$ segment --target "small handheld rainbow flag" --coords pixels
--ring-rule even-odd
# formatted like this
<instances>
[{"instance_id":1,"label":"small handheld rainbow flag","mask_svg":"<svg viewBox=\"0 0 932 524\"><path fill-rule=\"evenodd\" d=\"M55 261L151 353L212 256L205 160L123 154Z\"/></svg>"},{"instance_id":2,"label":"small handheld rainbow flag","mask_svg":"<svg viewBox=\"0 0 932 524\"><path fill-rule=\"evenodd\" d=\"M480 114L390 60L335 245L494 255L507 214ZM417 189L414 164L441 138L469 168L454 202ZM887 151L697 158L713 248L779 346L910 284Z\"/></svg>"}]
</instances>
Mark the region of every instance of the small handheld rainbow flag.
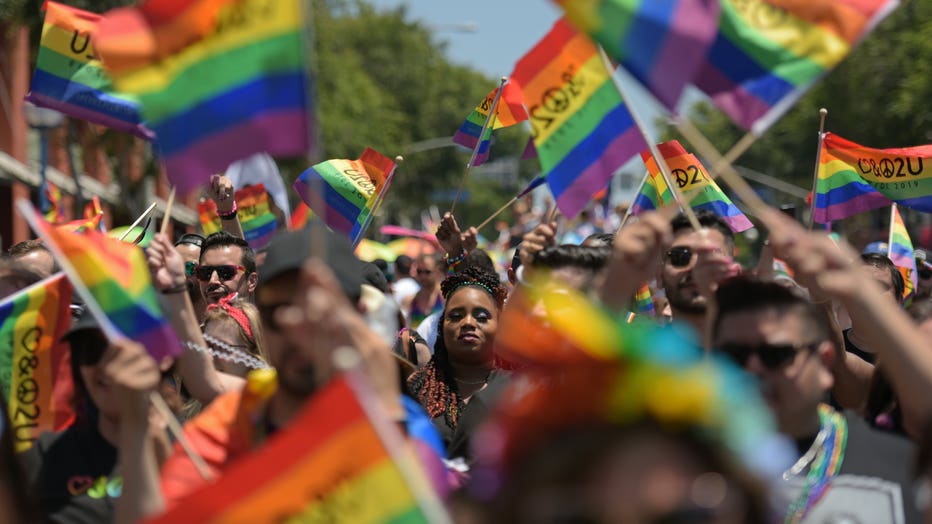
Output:
<instances>
[{"instance_id":1,"label":"small handheld rainbow flag","mask_svg":"<svg viewBox=\"0 0 932 524\"><path fill-rule=\"evenodd\" d=\"M918 274L913 246L908 231L895 203L891 207L890 231L888 245L888 255L903 276L904 282L904 290L902 299L906 300L913 295L918 284Z\"/></svg>"},{"instance_id":2,"label":"small handheld rainbow flag","mask_svg":"<svg viewBox=\"0 0 932 524\"><path fill-rule=\"evenodd\" d=\"M0 379L12 426L10 433L17 453L29 449L42 432L63 430L74 419L71 404L73 390L69 346L61 340L71 325L70 305L72 296L72 287L63 273L57 273L0 301Z\"/></svg>"},{"instance_id":3,"label":"small handheld rainbow flag","mask_svg":"<svg viewBox=\"0 0 932 524\"><path fill-rule=\"evenodd\" d=\"M238 210L238 215L245 239L255 251L266 247L277 230L277 219L271 211L269 204L269 196L263 184L248 186L236 191L234 196ZM221 223L217 210L216 203L209 198L198 203L198 210L201 224L205 235L209 235L222 229Z\"/></svg>"},{"instance_id":4,"label":"small handheld rainbow flag","mask_svg":"<svg viewBox=\"0 0 932 524\"><path fill-rule=\"evenodd\" d=\"M548 184L562 213L568 217L575 217L599 190L605 187L613 174L645 145L612 80L611 72L607 70L596 47L586 35L577 32L562 18L538 44L517 62L511 79L521 90L529 112L533 139Z\"/></svg>"},{"instance_id":5,"label":"small handheld rainbow flag","mask_svg":"<svg viewBox=\"0 0 932 524\"><path fill-rule=\"evenodd\" d=\"M184 522L234 523L313 522L396 523L447 522L443 509L420 471L413 471L413 456L406 454L399 461L401 436L393 434L397 443L385 438L386 432L398 432L385 420L373 420L373 414L362 404L348 378L339 376L315 393L294 420L255 452L234 462L218 481L186 496L170 511L147 522L153 524Z\"/></svg>"},{"instance_id":6,"label":"small handheld rainbow flag","mask_svg":"<svg viewBox=\"0 0 932 524\"><path fill-rule=\"evenodd\" d=\"M721 10L716 38L709 49L703 66L697 73L693 83L737 124L759 136L788 110L806 91L850 53L857 43L898 5L898 0L808 0L804 2L787 2L732 0L720 0Z\"/></svg>"},{"instance_id":7,"label":"small handheld rainbow flag","mask_svg":"<svg viewBox=\"0 0 932 524\"><path fill-rule=\"evenodd\" d=\"M65 221L61 190L57 186L50 182L46 182L46 196L50 205L50 207L44 216L47 221L54 224L58 224Z\"/></svg>"},{"instance_id":8,"label":"small handheld rainbow flag","mask_svg":"<svg viewBox=\"0 0 932 524\"><path fill-rule=\"evenodd\" d=\"M864 211L888 205L892 201L903 206L925 212L932 212L932 144L905 148L875 149L862 146L831 133L825 133L820 159L819 181L817 185L816 216L820 222L842 218ZM822 212L818 211L823 208L828 208Z\"/></svg>"},{"instance_id":9,"label":"small handheld rainbow flag","mask_svg":"<svg viewBox=\"0 0 932 524\"><path fill-rule=\"evenodd\" d=\"M314 215L313 211L302 201L295 206L289 222L289 230L294 231L303 229Z\"/></svg>"},{"instance_id":10,"label":"small handheld rainbow flag","mask_svg":"<svg viewBox=\"0 0 932 524\"><path fill-rule=\"evenodd\" d=\"M637 291L635 295L635 310L638 315L646 315L652 316L656 315L649 284L645 282Z\"/></svg>"},{"instance_id":11,"label":"small handheld rainbow flag","mask_svg":"<svg viewBox=\"0 0 932 524\"><path fill-rule=\"evenodd\" d=\"M358 160L341 159L332 159L312 166L299 176L293 186L306 205L333 230L346 235L355 246L364 233L370 217L389 186L395 170L394 161L370 148L366 148Z\"/></svg>"},{"instance_id":12,"label":"small handheld rainbow flag","mask_svg":"<svg viewBox=\"0 0 932 524\"><path fill-rule=\"evenodd\" d=\"M97 57L91 41L91 36L102 16L48 0L44 4L45 16L35 70L26 99L38 106L50 108L70 116L150 139L153 133L142 125L138 102L133 97L116 91Z\"/></svg>"},{"instance_id":13,"label":"small handheld rainbow flag","mask_svg":"<svg viewBox=\"0 0 932 524\"><path fill-rule=\"evenodd\" d=\"M28 201L20 200L16 204L32 227L50 249L108 338L121 336L142 343L158 363L165 357L179 355L182 349L179 340L161 311L143 252L138 246L111 238L96 229L88 228L79 234L52 226L42 219Z\"/></svg>"},{"instance_id":14,"label":"small handheld rainbow flag","mask_svg":"<svg viewBox=\"0 0 932 524\"><path fill-rule=\"evenodd\" d=\"M473 165L480 165L488 159L489 153L491 134L493 130L511 126L528 119L527 113L524 107L520 91L510 83L506 83L492 119L480 146ZM453 142L473 150L479 141L481 132L499 89L495 87L470 114L453 137Z\"/></svg>"},{"instance_id":15,"label":"small handheld rainbow flag","mask_svg":"<svg viewBox=\"0 0 932 524\"><path fill-rule=\"evenodd\" d=\"M655 0L557 0L574 26L600 44L610 56L654 94L656 98L670 110L674 110L686 85L692 82L717 34L720 9L718 0L676 0L659 2Z\"/></svg>"},{"instance_id":16,"label":"small handheld rainbow flag","mask_svg":"<svg viewBox=\"0 0 932 524\"><path fill-rule=\"evenodd\" d=\"M674 180L685 195L691 196L690 204L692 208L712 211L726 221L734 232L742 232L754 226L747 218L732 202L709 175L701 163L694 155L687 153L677 140L657 145L659 150L666 160ZM646 182L632 205L632 215L637 215L645 211L653 210L675 202L672 192L666 183L659 168L648 150L640 153L648 170Z\"/></svg>"},{"instance_id":17,"label":"small handheld rainbow flag","mask_svg":"<svg viewBox=\"0 0 932 524\"><path fill-rule=\"evenodd\" d=\"M97 48L117 88L138 97L146 120L158 136L158 145L169 178L182 195L207 182L211 174L224 171L230 163L263 151L273 155L301 155L307 153L310 140L303 9L301 0L260 0L179 2L172 0L149 0L136 7L121 8L108 12L95 33Z\"/></svg>"}]
</instances>

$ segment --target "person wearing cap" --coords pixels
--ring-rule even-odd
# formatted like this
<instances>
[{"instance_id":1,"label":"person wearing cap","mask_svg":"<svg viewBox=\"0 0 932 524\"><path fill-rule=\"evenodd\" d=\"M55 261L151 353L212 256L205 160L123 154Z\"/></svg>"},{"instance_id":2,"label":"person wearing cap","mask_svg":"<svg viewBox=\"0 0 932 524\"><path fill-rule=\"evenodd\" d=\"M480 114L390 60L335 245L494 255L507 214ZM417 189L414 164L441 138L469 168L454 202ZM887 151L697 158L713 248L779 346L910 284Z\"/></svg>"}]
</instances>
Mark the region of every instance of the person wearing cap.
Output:
<instances>
[{"instance_id":1,"label":"person wearing cap","mask_svg":"<svg viewBox=\"0 0 932 524\"><path fill-rule=\"evenodd\" d=\"M148 395L159 384L160 369L141 344L128 340L107 341L93 317L87 314L82 316L65 336L71 348L71 361L76 419L66 430L56 433L43 433L30 449L20 455L30 490L38 501L43 521L62 523L107 522L115 520L114 505L124 492L123 476L127 473L120 456L143 456L155 466L156 457L168 455L169 445L164 430L164 421L150 410Z\"/></svg>"},{"instance_id":2,"label":"person wearing cap","mask_svg":"<svg viewBox=\"0 0 932 524\"><path fill-rule=\"evenodd\" d=\"M347 345L359 351L365 371L389 415L400 421L407 420L401 400L397 366L386 341L368 327L360 311L360 303L363 267L346 240L326 231L319 247L323 257L311 258L312 234L304 230L281 234L271 242L255 300L265 331L265 347L272 369L253 371L248 375L246 388L221 395L184 428L196 452L204 457L211 474L220 476L227 465L262 445L270 435L284 428L319 387L333 376L332 352ZM145 495L169 506L206 483L180 447L176 447L161 471L161 491Z\"/></svg>"}]
</instances>

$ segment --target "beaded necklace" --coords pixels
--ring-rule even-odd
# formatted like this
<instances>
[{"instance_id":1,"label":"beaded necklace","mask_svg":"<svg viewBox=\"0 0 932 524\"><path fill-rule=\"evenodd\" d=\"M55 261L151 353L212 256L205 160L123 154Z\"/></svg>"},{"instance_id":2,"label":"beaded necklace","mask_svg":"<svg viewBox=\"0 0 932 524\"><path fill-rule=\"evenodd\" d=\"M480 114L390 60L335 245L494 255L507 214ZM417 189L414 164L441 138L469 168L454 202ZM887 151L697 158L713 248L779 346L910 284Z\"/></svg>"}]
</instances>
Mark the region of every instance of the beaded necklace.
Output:
<instances>
[{"instance_id":1,"label":"beaded necklace","mask_svg":"<svg viewBox=\"0 0 932 524\"><path fill-rule=\"evenodd\" d=\"M785 520L786 524L797 524L826 494L833 478L837 475L841 468L847 441L847 424L843 415L824 403L819 406L820 428L819 434L808 452L788 470L784 473L784 479L798 475L808 464L805 487L795 501L789 506Z\"/></svg>"}]
</instances>

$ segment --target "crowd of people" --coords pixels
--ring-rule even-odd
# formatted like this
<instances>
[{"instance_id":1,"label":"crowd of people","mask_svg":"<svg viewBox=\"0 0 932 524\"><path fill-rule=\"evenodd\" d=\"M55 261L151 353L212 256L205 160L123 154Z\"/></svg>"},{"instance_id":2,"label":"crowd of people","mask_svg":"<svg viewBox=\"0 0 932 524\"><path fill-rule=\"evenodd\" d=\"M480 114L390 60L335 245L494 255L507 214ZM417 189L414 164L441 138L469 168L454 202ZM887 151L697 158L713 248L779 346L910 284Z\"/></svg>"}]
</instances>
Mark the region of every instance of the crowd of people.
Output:
<instances>
[{"instance_id":1,"label":"crowd of people","mask_svg":"<svg viewBox=\"0 0 932 524\"><path fill-rule=\"evenodd\" d=\"M186 350L177 358L156 362L139 342L107 340L93 316L76 302L66 340L70 344L75 420L65 431L43 434L27 452L13 453L9 424L3 423L0 509L4 522L136 522L170 510L288 428L304 405L342 371L334 356L343 348L353 348L378 406L404 438L434 441L440 453L417 455L454 522L811 522L932 523L932 347L927 336L932 310L928 288L920 288L906 307L901 274L886 255L857 253L848 243L805 228L775 209L758 216L768 235L759 267L744 267L735 260L735 236L725 221L710 212L697 212L698 228L670 206L626 221L610 220L595 227L590 214L571 229L548 215L503 226L500 241L515 251L510 263L502 268L477 244L478 233L445 214L435 235L442 253L398 258L390 271L356 259L348 242L315 223L300 231L281 231L260 254L242 238L229 181L217 176L210 186L224 229L211 235L154 236L145 254L166 315ZM7 296L58 271L56 260L40 241L16 244L0 262L0 296ZM166 429L171 422L150 406L152 392L162 395L185 432L189 452ZM654 296L654 313L636 311L634 296L647 282ZM770 271L774 256L785 262L792 275Z\"/></svg>"}]
</instances>

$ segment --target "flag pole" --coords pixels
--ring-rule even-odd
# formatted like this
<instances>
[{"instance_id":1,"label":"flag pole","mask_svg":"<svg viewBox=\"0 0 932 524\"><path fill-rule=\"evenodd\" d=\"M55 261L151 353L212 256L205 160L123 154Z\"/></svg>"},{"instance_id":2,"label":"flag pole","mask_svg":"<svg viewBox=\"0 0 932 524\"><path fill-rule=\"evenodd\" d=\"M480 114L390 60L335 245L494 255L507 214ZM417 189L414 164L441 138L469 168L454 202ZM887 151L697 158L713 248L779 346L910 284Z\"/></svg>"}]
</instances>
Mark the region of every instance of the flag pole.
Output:
<instances>
[{"instance_id":1,"label":"flag pole","mask_svg":"<svg viewBox=\"0 0 932 524\"><path fill-rule=\"evenodd\" d=\"M637 196L639 196L649 176L649 171L645 171L645 173L635 193L635 198L627 208L620 222L618 229L623 228L627 220L632 216L632 212L634 203L637 199Z\"/></svg>"},{"instance_id":2,"label":"flag pole","mask_svg":"<svg viewBox=\"0 0 932 524\"><path fill-rule=\"evenodd\" d=\"M892 259L892 254L894 231L894 224L896 213L897 208L897 204L895 202L891 204L890 211L890 219L889 228L887 253L887 257Z\"/></svg>"},{"instance_id":3,"label":"flag pole","mask_svg":"<svg viewBox=\"0 0 932 524\"><path fill-rule=\"evenodd\" d=\"M497 112L497 107L507 81L508 77L502 76L500 80L500 85L493 100L491 107L481 130L477 142L467 163L465 172L461 180L455 196L451 205L450 214L454 213L456 205L460 196L474 162L478 154L478 151L482 144L484 135L492 124Z\"/></svg>"},{"instance_id":4,"label":"flag pole","mask_svg":"<svg viewBox=\"0 0 932 524\"><path fill-rule=\"evenodd\" d=\"M510 200L486 219L477 227L477 231L480 230L521 198L529 194L538 187L544 183L545 179L544 177L539 176L532 181L524 190Z\"/></svg>"},{"instance_id":5,"label":"flag pole","mask_svg":"<svg viewBox=\"0 0 932 524\"><path fill-rule=\"evenodd\" d=\"M824 138L824 129L826 117L828 112L826 108L819 109L820 117L820 122L818 136L818 144L814 168L812 188L810 199L810 213L808 221L808 229L812 231L814 223L814 215L816 207L817 188L818 184L819 174L821 159L821 154Z\"/></svg>"},{"instance_id":6,"label":"flag pole","mask_svg":"<svg viewBox=\"0 0 932 524\"><path fill-rule=\"evenodd\" d=\"M176 193L176 188L172 186L167 202L162 221L160 228L160 233L164 235L167 234L171 221L171 214L175 199Z\"/></svg>"},{"instance_id":7,"label":"flag pole","mask_svg":"<svg viewBox=\"0 0 932 524\"><path fill-rule=\"evenodd\" d=\"M404 160L403 156L399 155L395 157L395 163L378 194L374 203L360 230L352 242L352 246L354 250L356 249L379 209L392 182L398 167Z\"/></svg>"},{"instance_id":8,"label":"flag pole","mask_svg":"<svg viewBox=\"0 0 932 524\"><path fill-rule=\"evenodd\" d=\"M123 241L135 227L139 225L146 216L148 216L157 205L154 201L126 230L117 240Z\"/></svg>"},{"instance_id":9,"label":"flag pole","mask_svg":"<svg viewBox=\"0 0 932 524\"><path fill-rule=\"evenodd\" d=\"M678 185L673 183L668 164L656 144L647 133L646 127L640 116L627 95L615 73L615 69L602 47L599 45L599 52L603 63L637 128L647 144L651 154L658 166L666 184L670 188L675 200L695 231L701 230L702 228L694 212L687 202L684 206L683 196Z\"/></svg>"}]
</instances>

